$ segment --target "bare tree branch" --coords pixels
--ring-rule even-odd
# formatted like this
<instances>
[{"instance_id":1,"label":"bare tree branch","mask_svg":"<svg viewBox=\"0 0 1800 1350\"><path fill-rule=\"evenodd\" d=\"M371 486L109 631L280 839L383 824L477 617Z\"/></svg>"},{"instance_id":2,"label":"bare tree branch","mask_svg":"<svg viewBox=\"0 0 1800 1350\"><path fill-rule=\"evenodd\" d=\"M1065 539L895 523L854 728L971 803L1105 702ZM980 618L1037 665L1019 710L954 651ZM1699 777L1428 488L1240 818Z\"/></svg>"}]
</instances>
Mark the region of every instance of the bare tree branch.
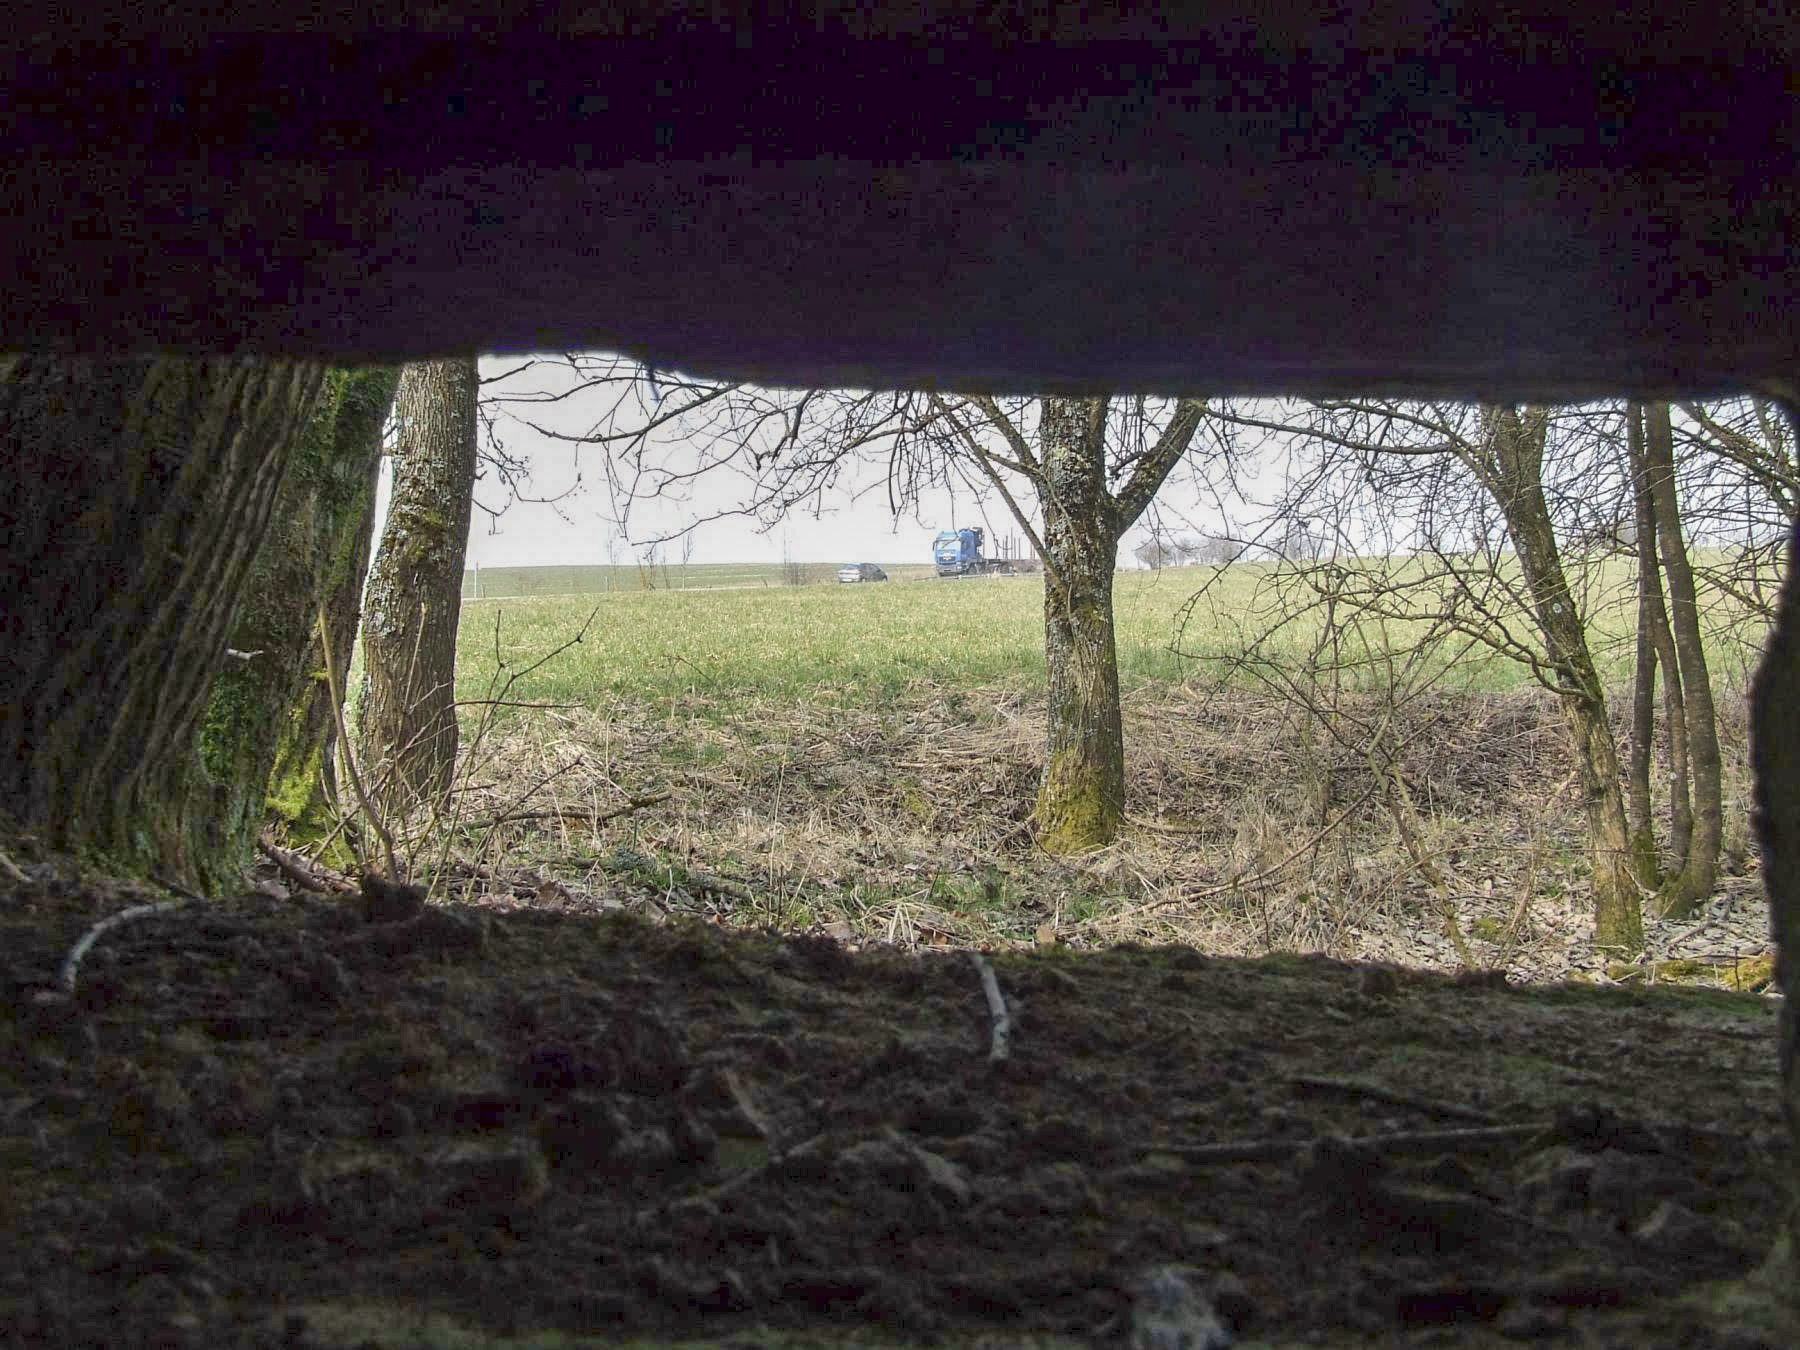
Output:
<instances>
[{"instance_id":1,"label":"bare tree branch","mask_svg":"<svg viewBox=\"0 0 1800 1350\"><path fill-rule=\"evenodd\" d=\"M1114 496L1119 530L1127 528L1139 518L1178 461L1185 455L1208 409L1205 400L1185 399L1177 403L1174 415L1151 450L1137 461L1131 477Z\"/></svg>"}]
</instances>

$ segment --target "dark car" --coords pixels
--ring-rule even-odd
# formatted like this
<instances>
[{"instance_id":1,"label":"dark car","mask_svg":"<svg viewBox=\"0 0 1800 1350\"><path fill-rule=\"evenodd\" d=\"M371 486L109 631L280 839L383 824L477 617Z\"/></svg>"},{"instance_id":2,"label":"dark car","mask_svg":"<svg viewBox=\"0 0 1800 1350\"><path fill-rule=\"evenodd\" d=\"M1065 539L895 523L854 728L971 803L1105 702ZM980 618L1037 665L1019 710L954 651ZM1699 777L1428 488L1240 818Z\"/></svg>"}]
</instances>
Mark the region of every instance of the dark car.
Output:
<instances>
[{"instance_id":1,"label":"dark car","mask_svg":"<svg viewBox=\"0 0 1800 1350\"><path fill-rule=\"evenodd\" d=\"M870 582L883 582L889 580L886 573L880 566L870 563L849 563L840 568L836 578L841 583Z\"/></svg>"}]
</instances>

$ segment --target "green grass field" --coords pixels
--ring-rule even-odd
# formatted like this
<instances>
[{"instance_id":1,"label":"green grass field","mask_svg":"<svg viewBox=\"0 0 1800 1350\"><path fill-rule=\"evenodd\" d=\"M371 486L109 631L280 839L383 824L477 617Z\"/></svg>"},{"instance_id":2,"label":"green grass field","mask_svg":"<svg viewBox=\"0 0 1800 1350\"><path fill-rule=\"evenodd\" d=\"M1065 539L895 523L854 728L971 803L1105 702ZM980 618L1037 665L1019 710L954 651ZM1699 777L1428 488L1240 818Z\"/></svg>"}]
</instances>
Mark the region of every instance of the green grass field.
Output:
<instances>
[{"instance_id":1,"label":"green grass field","mask_svg":"<svg viewBox=\"0 0 1800 1350\"><path fill-rule=\"evenodd\" d=\"M778 569L699 572L715 585L465 600L457 688L464 705L459 826L446 846L465 864L530 870L517 890L555 876L580 896L641 889L661 906L723 905L740 922L798 928L827 922L868 939L898 941L930 924L973 941L1031 942L1044 915L1091 939L1191 940L1209 951L1305 950L1437 966L1455 957L1433 917L1444 905L1378 802L1355 794L1369 709L1388 707L1434 856L1448 860L1457 909L1497 962L1512 960L1520 895L1533 896L1534 935L1557 975L1556 943L1590 926L1582 817L1557 704L1520 665L1480 648L1447 669L1440 651L1429 698L1381 700L1379 660L1347 673L1348 698L1289 699L1280 682L1303 670L1327 626L1316 607L1272 631L1271 564L1118 573L1115 612L1127 727L1130 829L1118 844L1076 865L1028 849L1027 815L1041 770L1044 677L1041 577L784 585ZM1714 598L1708 606L1734 847L1749 856L1740 690L1751 650L1744 610ZM1621 711L1631 662L1629 570L1617 566L1585 595L1596 655ZM1418 620L1356 625L1335 616L1339 655L1407 655L1424 627ZM1270 661L1261 683L1241 662L1248 643ZM514 578L561 589L594 573ZM1521 613L1495 610L1494 622L1528 628Z\"/></svg>"},{"instance_id":2,"label":"green grass field","mask_svg":"<svg viewBox=\"0 0 1800 1350\"><path fill-rule=\"evenodd\" d=\"M671 571L673 588L639 589L636 568L484 569L483 591L509 584L522 595L466 600L459 644L459 697L478 698L577 634L592 612L584 641L515 683L510 697L591 705L613 699L686 699L702 705L745 696L868 704L933 690L981 687L1039 688L1043 682L1041 579L1034 577L941 581L898 569L888 585L782 584L781 568L715 565ZM1266 564L1239 564L1216 576L1209 567L1118 574L1115 591L1118 651L1125 685L1229 678L1229 658L1251 644L1277 663L1298 664L1318 641L1323 615L1313 612L1270 633ZM1627 678L1631 657L1628 575L1600 578L1611 601L1593 605L1594 654L1609 682ZM1458 657L1447 675L1456 687L1488 691L1523 687L1531 678L1522 666L1479 648ZM1717 601L1715 659L1723 684L1740 680L1754 648L1724 622L1741 613ZM1424 625L1392 622L1351 634L1352 640L1405 654L1424 632ZM1190 599L1210 577L1208 596L1189 613Z\"/></svg>"},{"instance_id":3,"label":"green grass field","mask_svg":"<svg viewBox=\"0 0 1800 1350\"><path fill-rule=\"evenodd\" d=\"M493 681L498 658L512 668L535 659L574 636L591 611L594 617L584 640L522 683L525 697L586 704L605 699L719 698L749 695L871 702L921 688L1042 682L1041 585L1035 578L965 582L891 582L886 585L820 585L708 590L617 591L555 598L466 601L459 644L459 694L476 697Z\"/></svg>"}]
</instances>

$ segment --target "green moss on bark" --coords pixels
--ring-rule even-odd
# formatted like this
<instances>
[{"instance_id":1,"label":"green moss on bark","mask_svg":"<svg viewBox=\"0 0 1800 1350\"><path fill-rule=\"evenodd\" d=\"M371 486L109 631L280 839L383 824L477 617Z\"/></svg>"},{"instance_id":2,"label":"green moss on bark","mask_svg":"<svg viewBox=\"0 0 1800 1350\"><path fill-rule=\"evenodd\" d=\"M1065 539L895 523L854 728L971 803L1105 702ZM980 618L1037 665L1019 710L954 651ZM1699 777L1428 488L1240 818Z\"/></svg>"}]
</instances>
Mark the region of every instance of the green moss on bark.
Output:
<instances>
[{"instance_id":1,"label":"green moss on bark","mask_svg":"<svg viewBox=\"0 0 1800 1350\"><path fill-rule=\"evenodd\" d=\"M323 683L317 617L332 596L359 589L380 450L380 432L397 378L395 369L332 370L313 414L296 441L289 475L230 644L251 659L230 661L213 684L199 744L212 817L226 847L242 854L271 815L306 833L327 828L321 774L333 736L332 708Z\"/></svg>"},{"instance_id":2,"label":"green moss on bark","mask_svg":"<svg viewBox=\"0 0 1800 1350\"><path fill-rule=\"evenodd\" d=\"M1035 813L1040 846L1053 855L1072 855L1104 846L1117 836L1124 805L1114 797L1114 787L1102 766L1076 748L1053 752L1046 764Z\"/></svg>"},{"instance_id":3,"label":"green moss on bark","mask_svg":"<svg viewBox=\"0 0 1800 1350\"><path fill-rule=\"evenodd\" d=\"M364 679L358 731L359 758L370 782L385 782L393 795L387 805L428 800L446 792L454 766L458 734L453 698L455 655L471 494L476 469L478 375L473 357L408 366L396 401L402 432L395 470L393 502L378 553L371 568L364 628Z\"/></svg>"},{"instance_id":4,"label":"green moss on bark","mask_svg":"<svg viewBox=\"0 0 1800 1350\"><path fill-rule=\"evenodd\" d=\"M297 441L324 379L317 365L255 358L72 358L32 356L9 361L0 387L0 497L18 505L8 559L11 611L21 618L0 676L0 734L13 742L0 759L3 794L19 823L46 843L132 874L148 871L206 886L236 869L228 831L214 810L202 754L219 764L229 758L216 734L200 734L213 683L244 608L244 597Z\"/></svg>"}]
</instances>

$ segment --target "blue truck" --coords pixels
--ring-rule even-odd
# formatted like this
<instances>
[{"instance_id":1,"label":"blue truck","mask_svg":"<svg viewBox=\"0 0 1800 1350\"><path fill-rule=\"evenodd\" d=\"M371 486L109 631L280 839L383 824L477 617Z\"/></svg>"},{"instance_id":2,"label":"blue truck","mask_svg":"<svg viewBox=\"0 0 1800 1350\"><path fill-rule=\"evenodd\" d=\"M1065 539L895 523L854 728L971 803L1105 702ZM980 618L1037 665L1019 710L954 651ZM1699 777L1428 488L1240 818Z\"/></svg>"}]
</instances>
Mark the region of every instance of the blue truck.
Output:
<instances>
[{"instance_id":1,"label":"blue truck","mask_svg":"<svg viewBox=\"0 0 1800 1350\"><path fill-rule=\"evenodd\" d=\"M983 529L971 527L941 531L935 538L933 552L936 574L941 578L956 578L980 575L1008 575L1035 570L1035 561L1030 559L992 558L984 556L985 537Z\"/></svg>"}]
</instances>

